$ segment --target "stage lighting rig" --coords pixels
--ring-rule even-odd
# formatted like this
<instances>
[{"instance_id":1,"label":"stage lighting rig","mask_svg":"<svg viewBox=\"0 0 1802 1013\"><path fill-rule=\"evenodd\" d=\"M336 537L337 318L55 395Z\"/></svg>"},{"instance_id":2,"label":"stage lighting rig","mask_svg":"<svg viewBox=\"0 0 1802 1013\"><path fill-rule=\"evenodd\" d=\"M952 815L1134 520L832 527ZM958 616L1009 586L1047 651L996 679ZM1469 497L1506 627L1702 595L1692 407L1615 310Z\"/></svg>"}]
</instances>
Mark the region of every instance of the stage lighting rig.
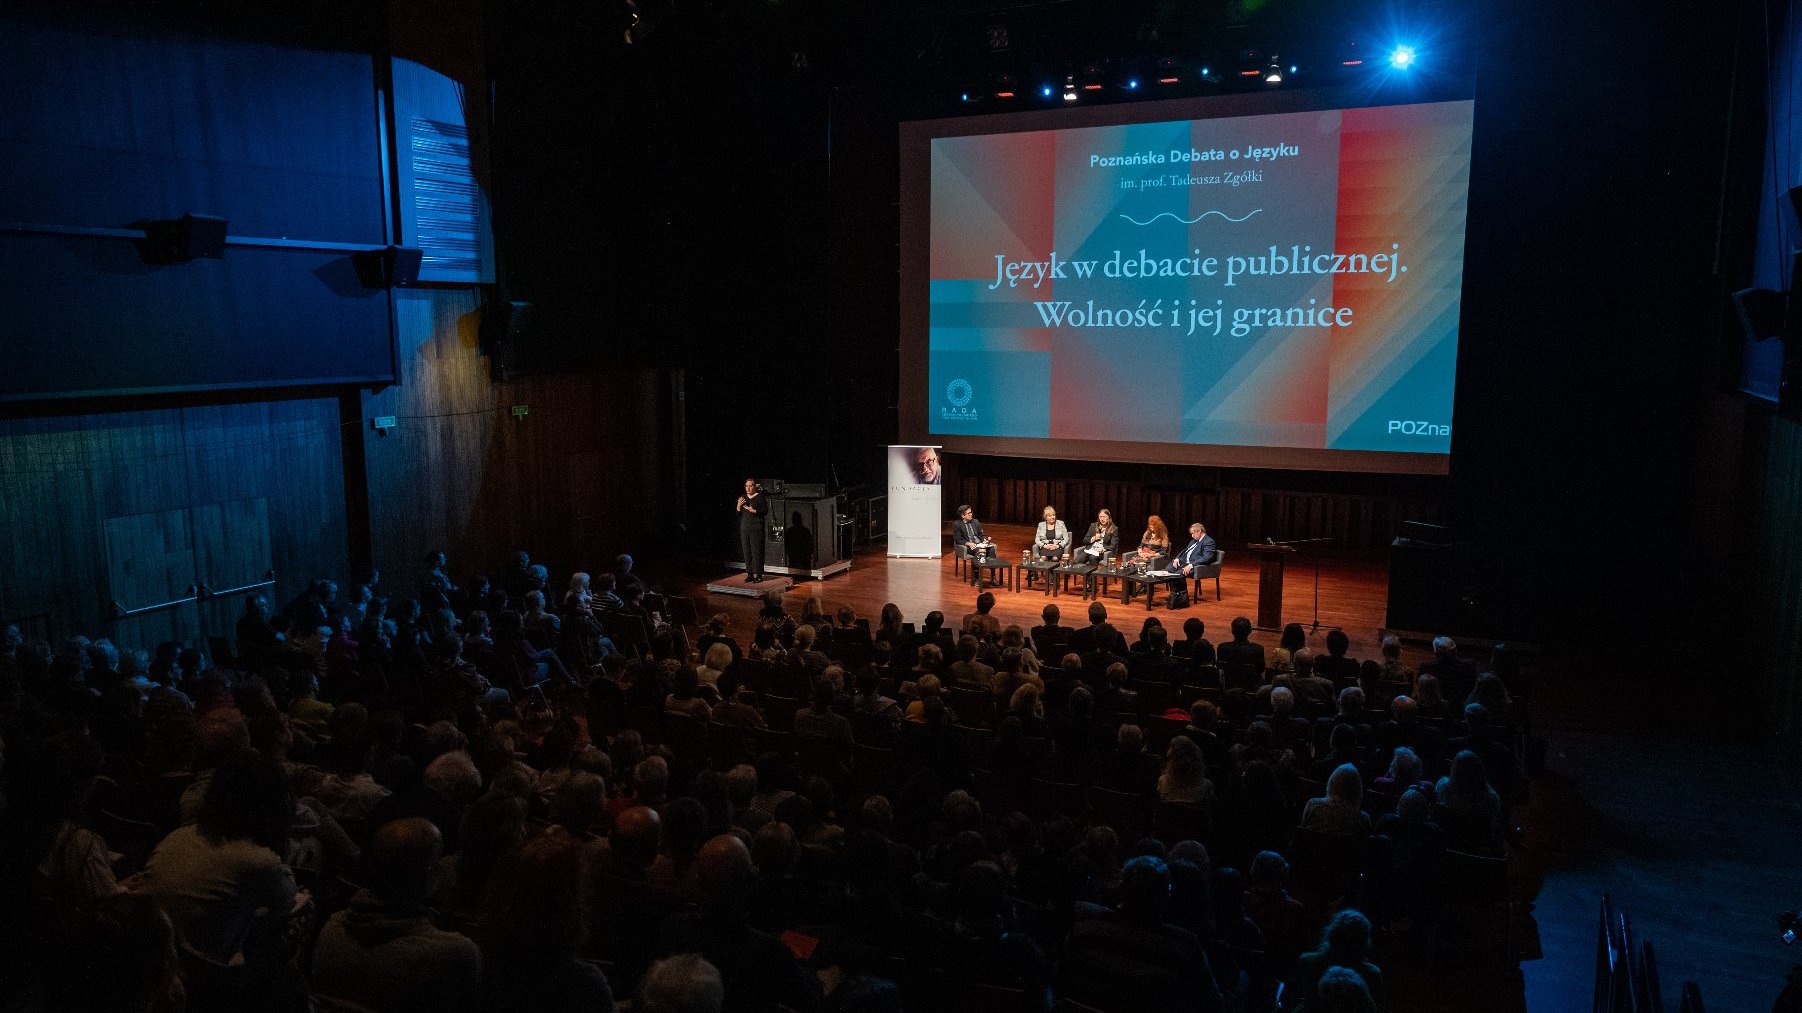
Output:
<instances>
[{"instance_id":1,"label":"stage lighting rig","mask_svg":"<svg viewBox=\"0 0 1802 1013\"><path fill-rule=\"evenodd\" d=\"M1396 70L1407 70L1413 67L1417 59L1416 50L1410 45L1398 45L1390 50L1387 60L1389 66Z\"/></svg>"},{"instance_id":2,"label":"stage lighting rig","mask_svg":"<svg viewBox=\"0 0 1802 1013\"><path fill-rule=\"evenodd\" d=\"M1273 85L1282 83L1284 79L1284 71L1277 54L1272 54L1269 64L1263 71L1262 80L1267 84ZM1296 68L1291 67L1291 73Z\"/></svg>"},{"instance_id":3,"label":"stage lighting rig","mask_svg":"<svg viewBox=\"0 0 1802 1013\"><path fill-rule=\"evenodd\" d=\"M1074 75L1068 75L1062 90L1062 100L1066 103L1074 103L1079 99L1078 90Z\"/></svg>"}]
</instances>

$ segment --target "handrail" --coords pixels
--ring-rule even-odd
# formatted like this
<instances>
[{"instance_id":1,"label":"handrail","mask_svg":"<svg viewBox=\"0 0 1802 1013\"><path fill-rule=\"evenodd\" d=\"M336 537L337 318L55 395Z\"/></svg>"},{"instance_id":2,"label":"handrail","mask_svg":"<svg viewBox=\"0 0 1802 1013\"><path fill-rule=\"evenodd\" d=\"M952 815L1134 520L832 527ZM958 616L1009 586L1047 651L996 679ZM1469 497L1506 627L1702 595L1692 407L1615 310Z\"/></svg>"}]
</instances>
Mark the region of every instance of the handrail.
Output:
<instances>
[{"instance_id":1,"label":"handrail","mask_svg":"<svg viewBox=\"0 0 1802 1013\"><path fill-rule=\"evenodd\" d=\"M112 603L115 611L115 619L129 618L152 612L175 607L197 601L201 598L197 585L189 584L187 596L158 604L132 609L128 609L115 598Z\"/></svg>"},{"instance_id":2,"label":"handrail","mask_svg":"<svg viewBox=\"0 0 1802 1013\"><path fill-rule=\"evenodd\" d=\"M199 586L202 597L209 598L229 597L259 588L273 586L275 582L275 571L271 569L266 572L266 578L261 581L223 590L213 590L204 580Z\"/></svg>"}]
</instances>

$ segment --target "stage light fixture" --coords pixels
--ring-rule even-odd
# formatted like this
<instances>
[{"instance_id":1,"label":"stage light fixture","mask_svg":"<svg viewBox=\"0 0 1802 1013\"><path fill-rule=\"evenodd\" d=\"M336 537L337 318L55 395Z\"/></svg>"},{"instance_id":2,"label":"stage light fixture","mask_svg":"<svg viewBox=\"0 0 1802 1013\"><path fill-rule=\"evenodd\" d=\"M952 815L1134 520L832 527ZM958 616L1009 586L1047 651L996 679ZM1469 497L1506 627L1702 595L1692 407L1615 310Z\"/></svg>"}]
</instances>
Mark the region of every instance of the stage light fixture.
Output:
<instances>
[{"instance_id":1,"label":"stage light fixture","mask_svg":"<svg viewBox=\"0 0 1802 1013\"><path fill-rule=\"evenodd\" d=\"M1405 45L1400 45L1393 48L1388 55L1388 63L1391 68L1399 70L1406 70L1411 68L1417 60L1417 54L1413 47Z\"/></svg>"},{"instance_id":2,"label":"stage light fixture","mask_svg":"<svg viewBox=\"0 0 1802 1013\"><path fill-rule=\"evenodd\" d=\"M1090 65L1084 68L1082 75L1081 87L1083 91L1092 92L1098 92L1104 90L1103 78L1104 74L1101 65Z\"/></svg>"},{"instance_id":3,"label":"stage light fixture","mask_svg":"<svg viewBox=\"0 0 1802 1013\"><path fill-rule=\"evenodd\" d=\"M1062 98L1064 102L1069 103L1076 102L1078 98L1077 86L1075 82L1074 75L1068 75L1063 88Z\"/></svg>"},{"instance_id":4,"label":"stage light fixture","mask_svg":"<svg viewBox=\"0 0 1802 1013\"><path fill-rule=\"evenodd\" d=\"M1283 80L1283 69L1274 54L1270 63L1263 73L1263 81L1268 84L1280 84Z\"/></svg>"},{"instance_id":5,"label":"stage light fixture","mask_svg":"<svg viewBox=\"0 0 1802 1013\"><path fill-rule=\"evenodd\" d=\"M1017 94L1016 77L1010 73L1003 72L994 74L992 85L995 98L1005 100L1014 99Z\"/></svg>"},{"instance_id":6,"label":"stage light fixture","mask_svg":"<svg viewBox=\"0 0 1802 1013\"><path fill-rule=\"evenodd\" d=\"M1126 83L1126 88L1129 90L1136 90L1139 86L1139 80L1136 78L1129 78Z\"/></svg>"},{"instance_id":7,"label":"stage light fixture","mask_svg":"<svg viewBox=\"0 0 1802 1013\"><path fill-rule=\"evenodd\" d=\"M1180 63L1174 58L1166 57L1159 59L1157 66L1157 83L1167 85L1181 83Z\"/></svg>"},{"instance_id":8,"label":"stage light fixture","mask_svg":"<svg viewBox=\"0 0 1802 1013\"><path fill-rule=\"evenodd\" d=\"M1051 98L1054 93L1054 89L1051 84L1046 84L1041 87L1040 93L1043 98Z\"/></svg>"}]
</instances>

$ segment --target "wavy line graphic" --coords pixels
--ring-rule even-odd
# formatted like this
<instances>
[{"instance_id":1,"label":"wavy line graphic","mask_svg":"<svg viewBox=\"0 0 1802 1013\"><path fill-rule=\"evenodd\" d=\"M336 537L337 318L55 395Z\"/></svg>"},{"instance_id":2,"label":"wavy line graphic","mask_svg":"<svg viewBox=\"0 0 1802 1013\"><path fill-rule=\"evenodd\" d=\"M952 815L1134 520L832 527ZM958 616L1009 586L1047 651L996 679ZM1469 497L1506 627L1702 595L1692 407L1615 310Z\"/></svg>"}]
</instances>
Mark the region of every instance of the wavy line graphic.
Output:
<instances>
[{"instance_id":1,"label":"wavy line graphic","mask_svg":"<svg viewBox=\"0 0 1802 1013\"><path fill-rule=\"evenodd\" d=\"M1229 222L1240 223L1258 213L1263 209L1256 209L1239 218L1234 218L1219 210L1210 210L1202 213L1191 219L1185 219L1171 212L1162 212L1145 221L1139 221L1124 214L1119 215L1135 225L1145 226L1155 222L1164 217L1171 217L1187 225L1192 225L1211 215L1218 215Z\"/></svg>"}]
</instances>

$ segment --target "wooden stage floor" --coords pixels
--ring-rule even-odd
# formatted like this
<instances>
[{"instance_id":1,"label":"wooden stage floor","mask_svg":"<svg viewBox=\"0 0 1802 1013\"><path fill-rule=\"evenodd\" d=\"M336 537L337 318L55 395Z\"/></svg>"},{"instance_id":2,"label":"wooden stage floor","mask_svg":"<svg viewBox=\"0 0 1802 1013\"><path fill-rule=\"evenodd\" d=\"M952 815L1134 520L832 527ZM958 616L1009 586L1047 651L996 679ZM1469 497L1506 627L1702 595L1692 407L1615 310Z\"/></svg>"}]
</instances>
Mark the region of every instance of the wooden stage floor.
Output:
<instances>
[{"instance_id":1,"label":"wooden stage floor","mask_svg":"<svg viewBox=\"0 0 1802 1013\"><path fill-rule=\"evenodd\" d=\"M953 627L973 608L977 592L961 577L953 575L953 558L949 552L939 559L889 559L879 547L856 554L849 572L827 579L799 581L782 596L791 614L799 615L805 597L815 597L828 614L845 604L874 623L885 603L897 603L907 620L918 624L933 608L942 610ZM1320 630L1309 635L1310 646L1322 651L1329 626L1341 627L1350 639L1350 654L1359 658L1375 657L1386 607L1388 573L1385 563L1322 557L1320 565ZM1140 597L1127 607L1118 603L1118 581L1112 584L1115 596L1106 600L1110 622L1134 640L1146 614L1157 615L1177 640L1183 621L1192 616L1204 620L1210 641L1230 640L1229 625L1234 616L1256 617L1258 568L1247 550L1226 545L1227 561L1220 580L1221 601L1214 601L1212 581L1205 585L1205 599L1197 599L1188 610L1172 612L1161 603L1148 614ZM761 603L754 599L707 593L705 585L728 571L698 563L686 572L660 582L666 591L695 598L702 619L717 613L726 613L735 636L748 636ZM1064 625L1085 625L1087 604L1078 592L1050 598L1037 587L1016 592L997 587L995 613L1004 626L1015 622L1028 629L1039 624L1041 611L1048 602L1060 605ZM1313 566L1310 558L1301 555L1286 569L1284 620L1310 625L1313 617ZM1004 556L1014 556L1031 540L1032 530L1024 525L985 525ZM1277 633L1253 633L1253 639L1274 647Z\"/></svg>"}]
</instances>

